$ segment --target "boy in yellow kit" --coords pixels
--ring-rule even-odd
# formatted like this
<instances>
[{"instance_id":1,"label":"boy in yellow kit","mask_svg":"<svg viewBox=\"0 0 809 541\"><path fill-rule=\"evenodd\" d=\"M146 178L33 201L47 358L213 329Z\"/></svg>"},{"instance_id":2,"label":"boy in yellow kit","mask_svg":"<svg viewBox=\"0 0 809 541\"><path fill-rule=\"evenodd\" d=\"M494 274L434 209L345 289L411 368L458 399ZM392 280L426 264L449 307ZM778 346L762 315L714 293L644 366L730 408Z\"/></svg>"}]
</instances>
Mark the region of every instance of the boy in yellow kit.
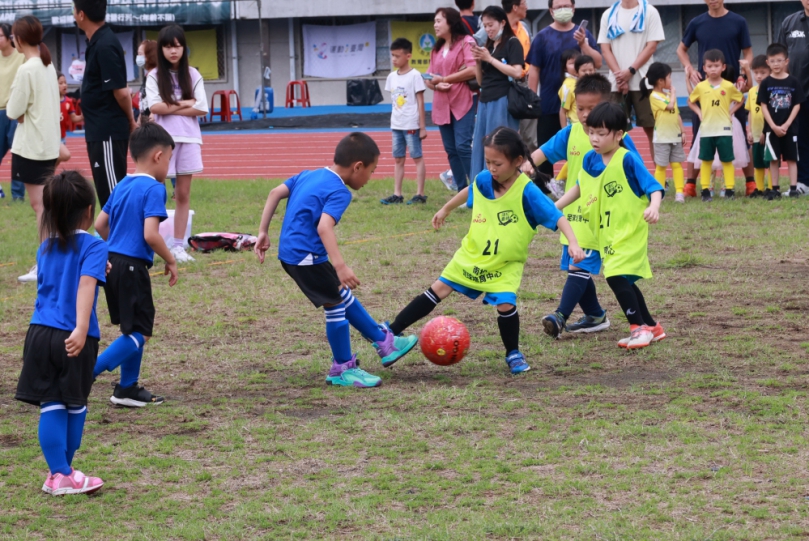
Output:
<instances>
[{"instance_id":1,"label":"boy in yellow kit","mask_svg":"<svg viewBox=\"0 0 809 541\"><path fill-rule=\"evenodd\" d=\"M757 84L749 90L748 97L745 107L749 112L749 123L747 127L747 135L748 143L752 145L752 159L754 166L755 190L745 195L752 197L762 197L772 188L772 179L770 179L766 193L764 183L766 171L769 167L769 163L764 158L764 118L760 106L757 102L758 92L760 83L770 75L770 69L767 63L767 55L758 55L752 61L752 77ZM748 67L746 62L741 59L740 64L744 70Z\"/></svg>"},{"instance_id":2,"label":"boy in yellow kit","mask_svg":"<svg viewBox=\"0 0 809 541\"><path fill-rule=\"evenodd\" d=\"M699 158L702 162L700 170L700 178L702 190L702 202L712 202L710 190L711 167L717 151L722 164L725 183L725 198L733 198L735 182L733 162L734 158L731 117L743 104L744 96L732 83L722 79L722 73L726 68L724 54L718 48L706 51L703 62L706 79L698 84L689 96L689 106L701 120Z\"/></svg>"}]
</instances>

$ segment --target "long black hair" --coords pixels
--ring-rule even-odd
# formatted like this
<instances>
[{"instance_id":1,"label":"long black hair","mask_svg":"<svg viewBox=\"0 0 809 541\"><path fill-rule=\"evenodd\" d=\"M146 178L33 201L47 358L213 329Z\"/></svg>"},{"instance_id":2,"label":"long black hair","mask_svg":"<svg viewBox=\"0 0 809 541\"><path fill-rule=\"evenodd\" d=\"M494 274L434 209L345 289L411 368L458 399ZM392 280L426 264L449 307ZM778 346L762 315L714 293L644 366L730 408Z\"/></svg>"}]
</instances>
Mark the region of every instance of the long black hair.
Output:
<instances>
[{"instance_id":1,"label":"long black hair","mask_svg":"<svg viewBox=\"0 0 809 541\"><path fill-rule=\"evenodd\" d=\"M161 29L158 36L158 46L160 50L157 55L157 77L159 94L163 102L172 105L178 104L174 94L174 88L170 70L172 69L171 64L162 51L163 47L173 46L177 44L183 47L183 53L179 61L177 72L177 78L182 95L180 99L193 99L194 95L189 68L188 57L189 53L184 32L180 25L172 24Z\"/></svg>"},{"instance_id":2,"label":"long black hair","mask_svg":"<svg viewBox=\"0 0 809 541\"><path fill-rule=\"evenodd\" d=\"M546 194L550 193L547 184L550 179L549 176L538 171L531 158L531 154L519 133L511 128L502 126L497 128L485 137L483 142L484 148L492 148L503 154L509 161L513 162L521 157L530 163L535 172L532 181ZM492 177L493 188L497 190L504 187Z\"/></svg>"},{"instance_id":3,"label":"long black hair","mask_svg":"<svg viewBox=\"0 0 809 541\"><path fill-rule=\"evenodd\" d=\"M659 62L655 62L650 65L646 75L641 81L640 86L640 90L643 97L648 97L651 91L656 85L658 81L663 80L672 73L672 67L668 64Z\"/></svg>"},{"instance_id":4,"label":"long black hair","mask_svg":"<svg viewBox=\"0 0 809 541\"><path fill-rule=\"evenodd\" d=\"M480 18L487 17L496 21L505 23L500 40L501 45L507 43L512 37L516 37L512 29L506 13L501 7L492 5L485 8ZM486 48L492 50L494 46L494 41L487 37Z\"/></svg>"},{"instance_id":5,"label":"long black hair","mask_svg":"<svg viewBox=\"0 0 809 541\"><path fill-rule=\"evenodd\" d=\"M77 171L69 170L55 175L46 180L43 190L42 197L44 209L41 216L40 232L42 237L46 239L45 252L49 251L55 242L62 249L75 246L75 231L79 229L86 215L88 207L92 207L91 216L94 215L96 196L94 186Z\"/></svg>"},{"instance_id":6,"label":"long black hair","mask_svg":"<svg viewBox=\"0 0 809 541\"><path fill-rule=\"evenodd\" d=\"M435 11L435 15L441 14L445 19L450 30L451 37L450 46L463 38L467 34L467 30L459 12L453 8L447 7L440 7ZM435 51L440 51L447 41L439 37L434 48Z\"/></svg>"}]
</instances>

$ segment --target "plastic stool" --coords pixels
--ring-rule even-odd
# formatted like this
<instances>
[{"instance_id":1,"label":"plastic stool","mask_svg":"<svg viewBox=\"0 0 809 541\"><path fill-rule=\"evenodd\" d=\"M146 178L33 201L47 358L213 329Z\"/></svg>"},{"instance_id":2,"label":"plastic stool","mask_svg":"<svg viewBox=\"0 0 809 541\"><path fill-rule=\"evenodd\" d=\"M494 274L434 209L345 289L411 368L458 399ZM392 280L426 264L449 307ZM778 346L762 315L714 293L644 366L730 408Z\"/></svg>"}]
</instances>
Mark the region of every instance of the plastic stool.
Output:
<instances>
[{"instance_id":1,"label":"plastic stool","mask_svg":"<svg viewBox=\"0 0 809 541\"><path fill-rule=\"evenodd\" d=\"M264 87L263 103L259 101L259 96L260 88L256 88L254 100L255 105L251 114L251 119L257 119L262 114L264 109L266 108L266 113L271 114L274 109L274 91L272 87Z\"/></svg>"},{"instance_id":2,"label":"plastic stool","mask_svg":"<svg viewBox=\"0 0 809 541\"><path fill-rule=\"evenodd\" d=\"M218 116L222 122L230 122L237 114L241 122L242 120L241 109L239 97L235 90L222 90L214 92L211 98L210 115L210 122L213 122L215 116ZM236 107L236 112L231 112L231 97L235 97ZM214 110L216 98L219 95L219 111L215 112Z\"/></svg>"},{"instance_id":3,"label":"plastic stool","mask_svg":"<svg viewBox=\"0 0 809 541\"><path fill-rule=\"evenodd\" d=\"M289 81L286 90L285 108L293 108L297 102L303 107L311 107L310 99L307 82L299 80ZM296 98L296 87L300 89L300 96Z\"/></svg>"}]
</instances>

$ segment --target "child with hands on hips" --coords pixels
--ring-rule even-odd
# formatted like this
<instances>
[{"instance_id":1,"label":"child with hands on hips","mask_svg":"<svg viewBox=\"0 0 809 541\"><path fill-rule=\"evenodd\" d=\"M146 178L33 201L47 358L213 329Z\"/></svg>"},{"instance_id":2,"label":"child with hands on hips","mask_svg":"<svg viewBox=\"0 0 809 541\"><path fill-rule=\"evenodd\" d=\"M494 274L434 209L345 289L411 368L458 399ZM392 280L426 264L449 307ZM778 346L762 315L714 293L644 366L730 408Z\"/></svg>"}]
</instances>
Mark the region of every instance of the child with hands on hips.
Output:
<instances>
[{"instance_id":1,"label":"child with hands on hips","mask_svg":"<svg viewBox=\"0 0 809 541\"><path fill-rule=\"evenodd\" d=\"M478 174L471 186L463 189L438 211L432 221L434 228L439 229L453 210L463 204L472 209L472 218L469 231L452 259L432 286L418 296L398 314L389 327L396 336L432 312L439 303L454 291L473 299L483 295L483 303L496 306L498 326L506 353L505 360L512 374L528 371L530 367L519 347L520 320L516 305L516 298L528 253L528 248L539 225L552 230L559 229L568 238L570 257L578 263L585 257L567 220L548 197L519 169L530 154L518 132L501 126L483 140L487 170Z\"/></svg>"}]
</instances>

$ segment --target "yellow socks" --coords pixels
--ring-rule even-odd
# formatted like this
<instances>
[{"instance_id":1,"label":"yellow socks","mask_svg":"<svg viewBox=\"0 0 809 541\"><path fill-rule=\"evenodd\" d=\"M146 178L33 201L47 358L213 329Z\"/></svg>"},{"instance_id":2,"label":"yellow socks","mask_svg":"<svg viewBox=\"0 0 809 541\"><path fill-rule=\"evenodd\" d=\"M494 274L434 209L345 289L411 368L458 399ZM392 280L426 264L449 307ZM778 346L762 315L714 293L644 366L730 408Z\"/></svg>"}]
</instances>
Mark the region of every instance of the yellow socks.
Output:
<instances>
[{"instance_id":1,"label":"yellow socks","mask_svg":"<svg viewBox=\"0 0 809 541\"><path fill-rule=\"evenodd\" d=\"M722 162L722 166L725 185L725 190L733 190L735 186L735 169L732 162Z\"/></svg>"},{"instance_id":2,"label":"yellow socks","mask_svg":"<svg viewBox=\"0 0 809 541\"><path fill-rule=\"evenodd\" d=\"M665 187L666 173L666 167L657 165L654 173L654 177L660 185Z\"/></svg>"},{"instance_id":3,"label":"yellow socks","mask_svg":"<svg viewBox=\"0 0 809 541\"><path fill-rule=\"evenodd\" d=\"M711 188L711 183L712 161L702 161L700 168L700 179L701 189L705 190Z\"/></svg>"},{"instance_id":4,"label":"yellow socks","mask_svg":"<svg viewBox=\"0 0 809 541\"><path fill-rule=\"evenodd\" d=\"M671 163L672 173L676 193L683 193L685 181L684 176L684 171L681 163Z\"/></svg>"},{"instance_id":5,"label":"yellow socks","mask_svg":"<svg viewBox=\"0 0 809 541\"><path fill-rule=\"evenodd\" d=\"M759 191L764 192L765 189L764 184L766 169L754 169L754 176L756 187ZM771 180L770 183L771 185Z\"/></svg>"}]
</instances>

